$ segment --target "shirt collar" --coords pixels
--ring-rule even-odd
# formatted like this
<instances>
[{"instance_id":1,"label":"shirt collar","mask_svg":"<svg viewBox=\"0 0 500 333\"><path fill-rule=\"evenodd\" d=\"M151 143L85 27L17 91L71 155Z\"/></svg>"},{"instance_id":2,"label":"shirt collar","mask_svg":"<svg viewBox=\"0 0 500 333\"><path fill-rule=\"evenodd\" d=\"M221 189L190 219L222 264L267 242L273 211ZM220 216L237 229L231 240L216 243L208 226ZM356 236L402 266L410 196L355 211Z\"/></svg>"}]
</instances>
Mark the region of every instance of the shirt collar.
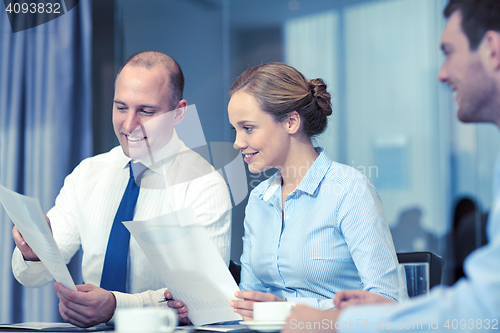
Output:
<instances>
[{"instance_id":1,"label":"shirt collar","mask_svg":"<svg viewBox=\"0 0 500 333\"><path fill-rule=\"evenodd\" d=\"M263 200L268 201L272 196L281 186L282 178L280 173L279 171L273 175L274 179L272 179L268 188L264 190L263 194L262 195Z\"/></svg>"},{"instance_id":2,"label":"shirt collar","mask_svg":"<svg viewBox=\"0 0 500 333\"><path fill-rule=\"evenodd\" d=\"M119 164L124 168L128 167L129 162L136 163L140 163L146 168L156 173L161 175L165 175L167 171L172 164L179 152L187 149L179 138L175 130L171 138L168 143L158 150L153 153L153 157L155 164L149 156L144 159L138 160L133 160L129 157L122 153L123 157L124 158L120 158Z\"/></svg>"},{"instance_id":3,"label":"shirt collar","mask_svg":"<svg viewBox=\"0 0 500 333\"><path fill-rule=\"evenodd\" d=\"M309 169L299 185L294 191L300 190L311 195L315 193L319 185L331 166L332 162L325 150L321 147L315 147L316 152L319 154L318 156ZM270 182L268 188L263 190L262 199L268 201L276 192L281 187L282 177L279 171L271 177L275 177Z\"/></svg>"},{"instance_id":4,"label":"shirt collar","mask_svg":"<svg viewBox=\"0 0 500 333\"><path fill-rule=\"evenodd\" d=\"M498 154L496 159L495 168L494 166L493 185L493 197L500 195L500 154Z\"/></svg>"},{"instance_id":5,"label":"shirt collar","mask_svg":"<svg viewBox=\"0 0 500 333\"><path fill-rule=\"evenodd\" d=\"M305 176L302 180L297 189L307 193L311 195L315 193L319 185L331 166L332 162L325 150L321 147L315 147L316 152L320 155L316 159L311 167L307 172Z\"/></svg>"}]
</instances>

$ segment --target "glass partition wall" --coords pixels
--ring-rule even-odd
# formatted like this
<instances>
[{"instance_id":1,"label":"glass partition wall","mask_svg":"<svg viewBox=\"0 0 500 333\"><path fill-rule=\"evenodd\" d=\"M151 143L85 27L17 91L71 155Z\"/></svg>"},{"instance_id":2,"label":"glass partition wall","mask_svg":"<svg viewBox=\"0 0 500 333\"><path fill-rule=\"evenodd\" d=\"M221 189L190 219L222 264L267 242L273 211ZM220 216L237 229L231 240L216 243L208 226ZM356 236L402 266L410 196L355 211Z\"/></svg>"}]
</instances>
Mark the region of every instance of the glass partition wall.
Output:
<instances>
[{"instance_id":1,"label":"glass partition wall","mask_svg":"<svg viewBox=\"0 0 500 333\"><path fill-rule=\"evenodd\" d=\"M440 36L445 24L442 13L446 0L148 0L114 0L115 26L114 40L115 68L133 53L145 50L154 50L166 53L178 61L184 72L186 82L184 98L197 107L206 142L231 142L235 139L227 117L228 91L234 79L246 69L265 62L280 61L294 66L309 78L323 77L332 95L334 110L325 133L315 138L316 144L325 147L332 159L354 167L367 176L379 191L398 252L431 251L441 255L446 259L444 282L451 283L456 277L457 251L484 243L482 217L492 202L492 171L498 149L498 130L491 125L463 125L456 120L454 99L449 88L437 81L437 73L443 60L439 47ZM245 200L233 209L233 230L232 259L238 261L241 254ZM249 191L272 172L257 175L247 173ZM455 207L460 198L470 198L479 209L474 210L470 204L458 209L460 219L456 218ZM462 232L469 236L458 241L454 240ZM110 147L116 144L107 138Z\"/></svg>"}]
</instances>

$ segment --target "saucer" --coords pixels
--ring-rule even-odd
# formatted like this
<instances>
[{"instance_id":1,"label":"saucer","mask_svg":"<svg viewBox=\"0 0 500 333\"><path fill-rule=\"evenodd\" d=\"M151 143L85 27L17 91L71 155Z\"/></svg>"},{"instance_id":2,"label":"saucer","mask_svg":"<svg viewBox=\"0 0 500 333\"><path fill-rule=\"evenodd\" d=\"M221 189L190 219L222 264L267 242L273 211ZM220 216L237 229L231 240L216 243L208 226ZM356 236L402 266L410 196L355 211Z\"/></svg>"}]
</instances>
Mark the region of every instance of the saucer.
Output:
<instances>
[{"instance_id":1,"label":"saucer","mask_svg":"<svg viewBox=\"0 0 500 333\"><path fill-rule=\"evenodd\" d=\"M250 329L262 332L271 332L280 331L283 327L285 325L286 321L243 321L239 323L243 325L244 325L250 328Z\"/></svg>"}]
</instances>

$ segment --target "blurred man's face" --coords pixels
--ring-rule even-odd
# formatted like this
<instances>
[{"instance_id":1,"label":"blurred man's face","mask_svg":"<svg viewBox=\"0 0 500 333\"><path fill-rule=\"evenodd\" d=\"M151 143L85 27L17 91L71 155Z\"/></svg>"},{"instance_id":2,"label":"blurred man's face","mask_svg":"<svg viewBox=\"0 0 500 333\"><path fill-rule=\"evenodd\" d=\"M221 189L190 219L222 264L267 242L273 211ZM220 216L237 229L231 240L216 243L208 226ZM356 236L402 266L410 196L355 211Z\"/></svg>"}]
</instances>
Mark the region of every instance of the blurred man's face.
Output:
<instances>
[{"instance_id":1,"label":"blurred man's face","mask_svg":"<svg viewBox=\"0 0 500 333\"><path fill-rule=\"evenodd\" d=\"M493 122L490 105L492 98L496 93L496 82L486 73L481 55L482 42L476 51L471 51L468 40L461 27L462 15L458 10L450 16L442 36L441 43L441 47L446 57L438 76L441 82L448 83L455 93L455 98L458 105L458 119L464 122Z\"/></svg>"},{"instance_id":2,"label":"blurred man's face","mask_svg":"<svg viewBox=\"0 0 500 333\"><path fill-rule=\"evenodd\" d=\"M160 66L149 69L127 65L120 74L116 83L113 110L113 124L115 133L125 154L133 159L139 160L149 156L169 142L172 136L175 124L181 121L176 118L176 112L170 112L170 91L167 70Z\"/></svg>"}]
</instances>

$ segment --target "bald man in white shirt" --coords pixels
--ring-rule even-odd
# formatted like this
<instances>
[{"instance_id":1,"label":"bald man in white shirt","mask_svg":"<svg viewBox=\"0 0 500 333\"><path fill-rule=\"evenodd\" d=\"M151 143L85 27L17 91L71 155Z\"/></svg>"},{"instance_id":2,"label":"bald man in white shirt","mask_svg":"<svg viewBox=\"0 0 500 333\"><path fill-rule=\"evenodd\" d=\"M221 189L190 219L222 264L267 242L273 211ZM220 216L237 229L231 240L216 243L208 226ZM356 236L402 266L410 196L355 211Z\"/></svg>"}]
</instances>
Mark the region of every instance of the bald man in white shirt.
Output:
<instances>
[{"instance_id":1,"label":"bald man in white shirt","mask_svg":"<svg viewBox=\"0 0 500 333\"><path fill-rule=\"evenodd\" d=\"M80 163L66 179L53 207L47 214L55 240L67 263L82 246L82 273L85 284L77 286L78 291L73 291L56 282L53 287L60 300L59 311L64 320L77 326L88 327L111 320L117 308L149 306L169 306L165 303L158 303L168 292L146 257L133 238L130 239L126 271L125 292L110 291L100 288L108 242L114 218L130 177L129 166L141 169L139 178L134 171L135 179L140 186L133 218L137 220L145 220L186 208L192 208L214 243L225 262L229 264L231 228L231 204L227 186L223 179L206 160L186 147L175 132L175 125L182 121L188 104L182 97L184 82L182 71L175 61L162 53L148 51L136 54L128 59L117 76L113 109L113 126L120 145L109 152L86 159ZM13 254L12 267L14 275L19 282L28 287L39 287L54 280L22 237L15 226L12 233L17 247Z\"/></svg>"}]
</instances>

